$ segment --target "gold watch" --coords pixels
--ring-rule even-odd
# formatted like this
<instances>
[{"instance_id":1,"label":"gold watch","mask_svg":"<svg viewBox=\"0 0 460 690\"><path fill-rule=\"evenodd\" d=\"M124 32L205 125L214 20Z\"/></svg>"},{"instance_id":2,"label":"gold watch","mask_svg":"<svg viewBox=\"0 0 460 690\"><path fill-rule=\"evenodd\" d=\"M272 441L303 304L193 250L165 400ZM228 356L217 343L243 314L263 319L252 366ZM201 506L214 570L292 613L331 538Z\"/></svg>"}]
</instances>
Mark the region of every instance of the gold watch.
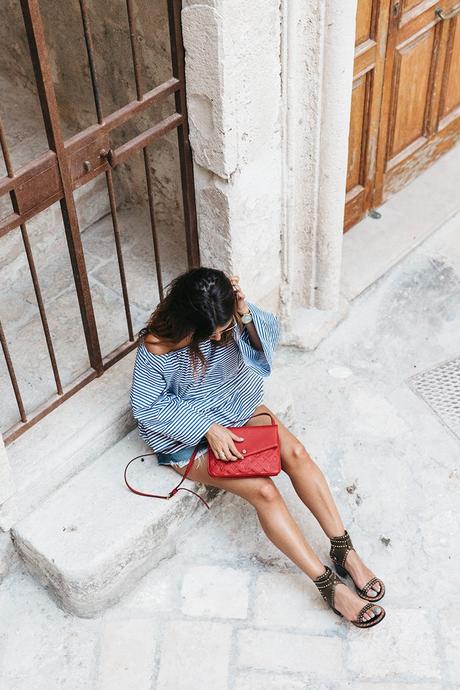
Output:
<instances>
[{"instance_id":1,"label":"gold watch","mask_svg":"<svg viewBox=\"0 0 460 690\"><path fill-rule=\"evenodd\" d=\"M239 314L241 318L243 324L245 324L250 323L253 319L252 320L252 315L250 310L249 310L243 314Z\"/></svg>"}]
</instances>

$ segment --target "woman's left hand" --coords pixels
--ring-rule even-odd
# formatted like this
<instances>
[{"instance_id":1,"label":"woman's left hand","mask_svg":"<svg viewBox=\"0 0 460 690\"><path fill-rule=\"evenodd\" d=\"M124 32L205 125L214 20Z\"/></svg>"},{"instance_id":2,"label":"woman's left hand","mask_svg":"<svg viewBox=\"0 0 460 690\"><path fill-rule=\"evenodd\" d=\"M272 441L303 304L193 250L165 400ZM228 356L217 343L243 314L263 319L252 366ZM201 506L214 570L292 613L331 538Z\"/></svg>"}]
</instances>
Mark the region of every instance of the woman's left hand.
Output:
<instances>
[{"instance_id":1,"label":"woman's left hand","mask_svg":"<svg viewBox=\"0 0 460 690\"><path fill-rule=\"evenodd\" d=\"M235 291L236 296L237 300L237 311L241 314L247 312L249 308L245 301L245 295L242 290L239 284L239 276L228 276L231 282Z\"/></svg>"}]
</instances>

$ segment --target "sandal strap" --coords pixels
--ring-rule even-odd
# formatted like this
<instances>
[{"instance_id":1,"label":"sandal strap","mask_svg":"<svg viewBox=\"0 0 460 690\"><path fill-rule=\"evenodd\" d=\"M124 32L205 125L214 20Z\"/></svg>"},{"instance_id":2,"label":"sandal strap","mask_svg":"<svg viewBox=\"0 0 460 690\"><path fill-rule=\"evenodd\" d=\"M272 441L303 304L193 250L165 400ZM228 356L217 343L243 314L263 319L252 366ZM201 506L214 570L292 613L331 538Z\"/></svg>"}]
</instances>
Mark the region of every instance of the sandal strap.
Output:
<instances>
[{"instance_id":1,"label":"sandal strap","mask_svg":"<svg viewBox=\"0 0 460 690\"><path fill-rule=\"evenodd\" d=\"M319 590L321 595L328 603L334 609L334 592L336 584L340 583L341 581L335 573L327 566L325 566L326 570L324 574L313 580L314 583Z\"/></svg>"},{"instance_id":2,"label":"sandal strap","mask_svg":"<svg viewBox=\"0 0 460 690\"><path fill-rule=\"evenodd\" d=\"M356 620L360 623L365 622L363 617L365 613L376 605L371 602L367 603L367 605L366 603L360 611ZM378 613L377 616L379 615Z\"/></svg>"},{"instance_id":3,"label":"sandal strap","mask_svg":"<svg viewBox=\"0 0 460 690\"><path fill-rule=\"evenodd\" d=\"M378 577L373 577L369 582L365 584L365 586L359 591L363 594L367 593L369 589L373 588L373 584L379 583L382 585L381 581Z\"/></svg>"},{"instance_id":4,"label":"sandal strap","mask_svg":"<svg viewBox=\"0 0 460 690\"><path fill-rule=\"evenodd\" d=\"M332 560L340 566L344 567L345 562L348 552L354 548L349 534L346 529L344 535L342 535L330 538L331 547L330 552L330 556Z\"/></svg>"}]
</instances>

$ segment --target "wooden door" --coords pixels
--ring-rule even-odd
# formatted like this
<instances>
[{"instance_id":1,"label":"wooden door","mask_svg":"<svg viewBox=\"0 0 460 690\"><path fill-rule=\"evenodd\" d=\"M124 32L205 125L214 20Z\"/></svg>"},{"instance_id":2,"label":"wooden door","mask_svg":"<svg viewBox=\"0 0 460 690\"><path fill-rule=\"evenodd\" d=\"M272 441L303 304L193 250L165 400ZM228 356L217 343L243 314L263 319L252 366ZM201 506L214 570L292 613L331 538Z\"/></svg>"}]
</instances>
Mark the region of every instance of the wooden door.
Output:
<instances>
[{"instance_id":1,"label":"wooden door","mask_svg":"<svg viewBox=\"0 0 460 690\"><path fill-rule=\"evenodd\" d=\"M358 0L355 71L351 117L345 229L350 227L371 208L379 205L422 171L453 145L460 137L460 5L458 0ZM371 40L381 47L375 50L372 60L363 66L359 62L366 53L365 47ZM371 34L367 39L362 29L370 15Z\"/></svg>"},{"instance_id":2,"label":"wooden door","mask_svg":"<svg viewBox=\"0 0 460 690\"><path fill-rule=\"evenodd\" d=\"M357 222L372 205L372 201L376 171L377 150L384 69L384 59L387 37L390 0L359 0L356 21L356 34L354 68L348 158L348 169L346 191L345 228L347 229Z\"/></svg>"}]
</instances>

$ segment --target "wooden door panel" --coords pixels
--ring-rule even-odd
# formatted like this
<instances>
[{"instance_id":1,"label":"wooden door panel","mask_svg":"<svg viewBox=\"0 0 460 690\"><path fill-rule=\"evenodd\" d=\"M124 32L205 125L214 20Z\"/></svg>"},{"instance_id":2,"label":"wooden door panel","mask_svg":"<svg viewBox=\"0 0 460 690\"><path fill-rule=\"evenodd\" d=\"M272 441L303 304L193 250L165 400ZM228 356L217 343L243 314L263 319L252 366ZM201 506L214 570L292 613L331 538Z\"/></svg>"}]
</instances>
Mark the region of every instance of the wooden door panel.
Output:
<instances>
[{"instance_id":1,"label":"wooden door panel","mask_svg":"<svg viewBox=\"0 0 460 690\"><path fill-rule=\"evenodd\" d=\"M363 141L365 139L366 123L368 112L366 106L367 96L369 91L367 87L368 81L365 74L354 81L353 85L350 128L348 158L347 193L359 186L363 188L362 183L365 181L362 179Z\"/></svg>"},{"instance_id":2,"label":"wooden door panel","mask_svg":"<svg viewBox=\"0 0 460 690\"><path fill-rule=\"evenodd\" d=\"M384 64L382 57L385 51L389 9L391 0L359 0L356 21L356 40L349 140L345 216L345 231L361 218L368 208L375 171L380 106L382 91L383 70Z\"/></svg>"},{"instance_id":3,"label":"wooden door panel","mask_svg":"<svg viewBox=\"0 0 460 690\"><path fill-rule=\"evenodd\" d=\"M387 155L387 162L391 165L391 158L401 152L408 146L417 140L422 144L426 133L426 118L430 97L429 90L434 41L434 30L430 29L420 34L413 40L409 40L404 44L396 48L392 88Z\"/></svg>"},{"instance_id":4,"label":"wooden door panel","mask_svg":"<svg viewBox=\"0 0 460 690\"><path fill-rule=\"evenodd\" d=\"M460 113L456 112L460 107L460 18L452 19L449 28L449 35L447 40L446 61L446 67L444 76L440 111L441 127L448 123L443 118L453 119L449 116L453 115L458 117Z\"/></svg>"},{"instance_id":5,"label":"wooden door panel","mask_svg":"<svg viewBox=\"0 0 460 690\"><path fill-rule=\"evenodd\" d=\"M404 0L403 7L404 11L407 11L421 4L420 1L421 0Z\"/></svg>"},{"instance_id":6,"label":"wooden door panel","mask_svg":"<svg viewBox=\"0 0 460 690\"><path fill-rule=\"evenodd\" d=\"M455 12L460 0L358 0L356 23L356 37L350 130L344 230L346 230L359 220L370 208L378 206L391 194L397 191L426 168L460 139L460 15Z\"/></svg>"},{"instance_id":7,"label":"wooden door panel","mask_svg":"<svg viewBox=\"0 0 460 690\"><path fill-rule=\"evenodd\" d=\"M399 190L453 145L460 136L459 88L460 50L455 33L455 19L443 21L435 11L441 6L446 13L457 4L459 0L419 0L404 3L398 14L392 14L390 19L386 55L376 175L372 202L374 206L380 205L389 195Z\"/></svg>"},{"instance_id":8,"label":"wooden door panel","mask_svg":"<svg viewBox=\"0 0 460 690\"><path fill-rule=\"evenodd\" d=\"M356 19L356 34L355 45L359 46L367 40L371 36L372 26L372 19L374 3L374 0L360 0L358 7Z\"/></svg>"}]
</instances>

